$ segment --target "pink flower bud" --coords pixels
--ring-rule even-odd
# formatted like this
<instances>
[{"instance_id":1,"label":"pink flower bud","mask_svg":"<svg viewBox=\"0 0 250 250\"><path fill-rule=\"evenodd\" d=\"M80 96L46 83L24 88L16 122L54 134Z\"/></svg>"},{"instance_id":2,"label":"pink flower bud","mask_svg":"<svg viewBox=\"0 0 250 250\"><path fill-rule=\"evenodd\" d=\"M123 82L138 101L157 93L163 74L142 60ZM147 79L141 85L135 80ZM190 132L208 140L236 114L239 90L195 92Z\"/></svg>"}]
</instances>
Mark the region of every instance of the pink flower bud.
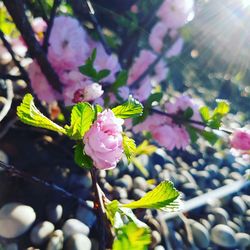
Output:
<instances>
[{"instance_id":1,"label":"pink flower bud","mask_svg":"<svg viewBox=\"0 0 250 250\"><path fill-rule=\"evenodd\" d=\"M247 151L250 150L250 131L248 130L237 130L232 134L231 139L231 146L236 149L241 150Z\"/></svg>"},{"instance_id":2,"label":"pink flower bud","mask_svg":"<svg viewBox=\"0 0 250 250\"><path fill-rule=\"evenodd\" d=\"M85 145L84 149L85 153L93 159L94 165L96 168L105 170L115 168L117 164L120 160L122 156L123 151L122 140L123 140L122 135L122 128L123 120L115 117L114 113L108 109L99 114L96 121L93 124L89 130L84 136L83 141Z\"/></svg>"}]
</instances>

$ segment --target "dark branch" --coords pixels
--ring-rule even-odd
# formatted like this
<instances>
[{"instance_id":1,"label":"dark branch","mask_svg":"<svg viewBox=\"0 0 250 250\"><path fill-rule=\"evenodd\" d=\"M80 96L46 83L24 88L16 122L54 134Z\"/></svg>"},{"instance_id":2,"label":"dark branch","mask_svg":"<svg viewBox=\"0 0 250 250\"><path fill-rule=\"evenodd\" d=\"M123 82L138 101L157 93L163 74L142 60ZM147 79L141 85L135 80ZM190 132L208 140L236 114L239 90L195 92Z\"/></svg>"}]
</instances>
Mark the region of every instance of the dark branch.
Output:
<instances>
[{"instance_id":1,"label":"dark branch","mask_svg":"<svg viewBox=\"0 0 250 250\"><path fill-rule=\"evenodd\" d=\"M61 187L60 187L53 183L45 181L40 179L35 176L30 175L26 173L15 168L14 166L6 164L1 161L0 162L0 168L1 168L5 171L12 176L16 176L21 178L32 183L39 184L49 189L51 189L62 194L65 197L70 198L75 200L80 204L90 209L85 200L82 199L69 192Z\"/></svg>"},{"instance_id":2,"label":"dark branch","mask_svg":"<svg viewBox=\"0 0 250 250\"><path fill-rule=\"evenodd\" d=\"M58 76L50 64L41 46L36 39L34 35L34 33L28 20L25 13L24 5L23 0L3 0L4 3L16 26L19 30L22 35L22 36L28 47L30 53L32 57L36 59L42 71L48 80L48 81L54 89L60 92L61 92L61 84Z\"/></svg>"},{"instance_id":3,"label":"dark branch","mask_svg":"<svg viewBox=\"0 0 250 250\"><path fill-rule=\"evenodd\" d=\"M21 74L23 79L28 82L29 82L29 78L27 73L25 69L21 66L20 62L18 61L14 52L12 49L11 45L9 43L6 39L3 32L2 31L1 29L0 32L0 37L4 45L12 57L13 60L15 64L18 68Z\"/></svg>"},{"instance_id":4,"label":"dark branch","mask_svg":"<svg viewBox=\"0 0 250 250\"><path fill-rule=\"evenodd\" d=\"M56 13L56 11L61 2L61 0L54 0L54 2L51 10L50 17L49 22L48 20L48 25L44 38L43 44L43 48L45 52L46 54L48 49L49 43L49 39L52 27L53 27L54 20Z\"/></svg>"}]
</instances>

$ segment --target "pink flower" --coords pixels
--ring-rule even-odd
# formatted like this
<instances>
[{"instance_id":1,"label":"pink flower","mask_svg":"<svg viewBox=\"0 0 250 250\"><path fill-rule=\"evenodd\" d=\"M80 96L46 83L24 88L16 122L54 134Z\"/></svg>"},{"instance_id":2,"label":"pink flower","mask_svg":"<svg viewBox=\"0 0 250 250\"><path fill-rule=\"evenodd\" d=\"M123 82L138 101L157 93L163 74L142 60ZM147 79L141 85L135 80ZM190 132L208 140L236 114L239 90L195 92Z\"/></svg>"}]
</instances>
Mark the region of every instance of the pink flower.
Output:
<instances>
[{"instance_id":1,"label":"pink flower","mask_svg":"<svg viewBox=\"0 0 250 250\"><path fill-rule=\"evenodd\" d=\"M166 24L168 28L175 29L182 27L184 25L193 18L194 14L193 7L194 9L194 1L192 0L164 0L162 4L157 12L157 16Z\"/></svg>"},{"instance_id":2,"label":"pink flower","mask_svg":"<svg viewBox=\"0 0 250 250\"><path fill-rule=\"evenodd\" d=\"M89 51L89 46L87 42L87 35L77 20L71 17L67 16L60 16L55 18L53 26L51 32L49 40L50 45L48 51L48 56L49 60L54 67L55 68L59 68L60 70L67 69L65 70L73 69L83 64L87 58Z\"/></svg>"},{"instance_id":3,"label":"pink flower","mask_svg":"<svg viewBox=\"0 0 250 250\"><path fill-rule=\"evenodd\" d=\"M181 53L184 43L183 38L179 37L181 38L178 38L177 40L170 48L167 52L166 54L167 58L168 58L172 57L177 56Z\"/></svg>"},{"instance_id":4,"label":"pink flower","mask_svg":"<svg viewBox=\"0 0 250 250\"><path fill-rule=\"evenodd\" d=\"M75 103L82 102L89 102L94 100L98 98L102 95L104 91L103 92L102 87L100 84L96 83L91 83L93 84L88 85L85 87L81 89L78 89L74 94L73 102Z\"/></svg>"},{"instance_id":5,"label":"pink flower","mask_svg":"<svg viewBox=\"0 0 250 250\"><path fill-rule=\"evenodd\" d=\"M56 91L54 90L45 77L41 71L40 67L39 66L36 62L37 61L33 61L29 66L28 69L28 73L31 81L31 85L34 92L40 100L45 101L48 103L51 103L57 100L59 100L61 99L61 95Z\"/></svg>"},{"instance_id":6,"label":"pink flower","mask_svg":"<svg viewBox=\"0 0 250 250\"><path fill-rule=\"evenodd\" d=\"M186 95L181 95L176 99L174 103L169 102L165 104L165 107L168 113L173 114L177 114L181 111L184 111L189 108L192 108L193 112L191 119L195 121L202 122L202 119L200 114L198 105L195 104L191 98ZM204 126L192 123L191 125L199 129L204 129Z\"/></svg>"},{"instance_id":7,"label":"pink flower","mask_svg":"<svg viewBox=\"0 0 250 250\"><path fill-rule=\"evenodd\" d=\"M168 29L165 23L163 22L158 22L152 29L150 34L149 37L149 42L150 46L154 49L154 51L158 53L161 52L162 49L164 44L164 39L168 31Z\"/></svg>"},{"instance_id":8,"label":"pink flower","mask_svg":"<svg viewBox=\"0 0 250 250\"><path fill-rule=\"evenodd\" d=\"M232 147L239 150L249 151L250 149L250 131L248 130L239 129L239 130L234 131L231 137L231 147Z\"/></svg>"},{"instance_id":9,"label":"pink flower","mask_svg":"<svg viewBox=\"0 0 250 250\"><path fill-rule=\"evenodd\" d=\"M89 130L85 135L83 139L84 145L85 143L84 149L85 153L93 159L94 165L96 168L105 170L115 168L122 156L123 151L122 140L123 140L122 135L122 128L123 120L115 117L114 113L108 109L99 114L96 121L93 124Z\"/></svg>"},{"instance_id":10,"label":"pink flower","mask_svg":"<svg viewBox=\"0 0 250 250\"><path fill-rule=\"evenodd\" d=\"M110 73L106 78L102 79L102 81L110 83L114 82L116 78L115 75L117 72L121 70L120 64L119 64L117 56L113 54L112 55L108 55L105 51L102 45L103 44L98 43L97 42L95 46L97 50L96 58L94 62L94 66L97 71L104 70L102 69L106 69L110 70Z\"/></svg>"},{"instance_id":11,"label":"pink flower","mask_svg":"<svg viewBox=\"0 0 250 250\"><path fill-rule=\"evenodd\" d=\"M137 89L132 89L131 92L134 98L140 101L141 102L145 100L150 96L152 88L152 85L149 77L147 77L140 83L140 87Z\"/></svg>"}]
</instances>

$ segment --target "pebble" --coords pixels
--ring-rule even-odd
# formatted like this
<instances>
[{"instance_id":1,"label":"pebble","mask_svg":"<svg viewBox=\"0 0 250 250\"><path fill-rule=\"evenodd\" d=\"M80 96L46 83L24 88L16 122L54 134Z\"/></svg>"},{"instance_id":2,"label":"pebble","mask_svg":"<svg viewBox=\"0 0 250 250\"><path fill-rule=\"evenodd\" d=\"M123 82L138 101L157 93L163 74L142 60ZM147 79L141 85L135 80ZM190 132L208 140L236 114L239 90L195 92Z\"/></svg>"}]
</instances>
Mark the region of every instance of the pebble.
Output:
<instances>
[{"instance_id":1,"label":"pebble","mask_svg":"<svg viewBox=\"0 0 250 250\"><path fill-rule=\"evenodd\" d=\"M200 248L205 248L207 249L209 245L210 239L209 233L207 229L201 224L195 221L191 220L189 220L190 222L190 226L192 233L194 241L196 246Z\"/></svg>"},{"instance_id":2,"label":"pebble","mask_svg":"<svg viewBox=\"0 0 250 250\"><path fill-rule=\"evenodd\" d=\"M4 163L8 164L9 162L8 156L7 155L4 151L0 150L0 161L2 161Z\"/></svg>"},{"instance_id":3,"label":"pebble","mask_svg":"<svg viewBox=\"0 0 250 250\"><path fill-rule=\"evenodd\" d=\"M242 248L240 249L244 249L250 246L250 235L246 233L237 233L236 236L237 245L240 247Z\"/></svg>"},{"instance_id":4,"label":"pebble","mask_svg":"<svg viewBox=\"0 0 250 250\"><path fill-rule=\"evenodd\" d=\"M187 195L191 195L195 194L196 190L197 190L197 186L195 184L191 183L186 183L182 185L182 189L183 193L185 193Z\"/></svg>"},{"instance_id":5,"label":"pebble","mask_svg":"<svg viewBox=\"0 0 250 250\"><path fill-rule=\"evenodd\" d=\"M62 228L65 238L66 238L74 234L78 234L79 233L81 234L88 235L90 230L88 229L90 228L79 220L75 219L68 219L64 224Z\"/></svg>"},{"instance_id":6,"label":"pebble","mask_svg":"<svg viewBox=\"0 0 250 250\"><path fill-rule=\"evenodd\" d=\"M36 218L36 215L32 207L18 203L8 203L3 206L0 210L0 236L6 238L15 238L25 233L31 226L34 222Z\"/></svg>"},{"instance_id":7,"label":"pebble","mask_svg":"<svg viewBox=\"0 0 250 250\"><path fill-rule=\"evenodd\" d=\"M139 176L135 178L134 181L133 187L136 189L136 188L140 189L144 191L146 191L148 187L148 185L146 181L143 177Z\"/></svg>"},{"instance_id":8,"label":"pebble","mask_svg":"<svg viewBox=\"0 0 250 250\"><path fill-rule=\"evenodd\" d=\"M244 214L245 213L247 209L246 205L242 199L238 196L234 196L236 197L233 197L232 201L232 205L235 211L240 214Z\"/></svg>"},{"instance_id":9,"label":"pebble","mask_svg":"<svg viewBox=\"0 0 250 250\"><path fill-rule=\"evenodd\" d=\"M151 237L151 247L153 248L161 242L161 236L159 232L155 230L153 232L152 230Z\"/></svg>"},{"instance_id":10,"label":"pebble","mask_svg":"<svg viewBox=\"0 0 250 250\"><path fill-rule=\"evenodd\" d=\"M227 211L224 209L219 207L214 209L210 212L215 216L215 222L216 220L217 224L227 224L227 222L229 219L229 215Z\"/></svg>"},{"instance_id":11,"label":"pebble","mask_svg":"<svg viewBox=\"0 0 250 250\"><path fill-rule=\"evenodd\" d=\"M48 221L43 221L45 222L41 222L34 227L31 232L30 237L32 243L36 245L40 245L46 241L50 236L53 232L55 228L53 224L52 223Z\"/></svg>"},{"instance_id":12,"label":"pebble","mask_svg":"<svg viewBox=\"0 0 250 250\"><path fill-rule=\"evenodd\" d=\"M227 225L219 224L217 225L211 229L211 238L212 242L222 247L226 247L231 248L235 247L237 245L234 231L229 227Z\"/></svg>"},{"instance_id":13,"label":"pebble","mask_svg":"<svg viewBox=\"0 0 250 250\"><path fill-rule=\"evenodd\" d=\"M159 245L155 247L154 250L165 250L164 246L160 245Z\"/></svg>"},{"instance_id":14,"label":"pebble","mask_svg":"<svg viewBox=\"0 0 250 250\"><path fill-rule=\"evenodd\" d=\"M115 181L117 182L115 182L117 186L123 187L127 189L129 192L132 189L133 185L133 181L131 177L132 176L126 175L123 176L123 177L117 180Z\"/></svg>"},{"instance_id":15,"label":"pebble","mask_svg":"<svg viewBox=\"0 0 250 250\"><path fill-rule=\"evenodd\" d=\"M204 219L200 219L200 223L208 230L212 229L211 228L211 226L208 220Z\"/></svg>"},{"instance_id":16,"label":"pebble","mask_svg":"<svg viewBox=\"0 0 250 250\"><path fill-rule=\"evenodd\" d=\"M62 230L57 230L55 231L54 231L48 243L46 250L62 250L63 248L63 244L64 238Z\"/></svg>"},{"instance_id":17,"label":"pebble","mask_svg":"<svg viewBox=\"0 0 250 250\"><path fill-rule=\"evenodd\" d=\"M77 209L76 214L76 219L77 219L82 222L86 225L91 228L96 221L96 215L89 209L83 206L79 206Z\"/></svg>"},{"instance_id":18,"label":"pebble","mask_svg":"<svg viewBox=\"0 0 250 250\"><path fill-rule=\"evenodd\" d=\"M241 229L239 225L238 225L232 221L228 221L227 224L229 227L233 229L236 233L241 232Z\"/></svg>"},{"instance_id":19,"label":"pebble","mask_svg":"<svg viewBox=\"0 0 250 250\"><path fill-rule=\"evenodd\" d=\"M91 250L91 242L89 238L86 235L78 233L69 237L69 238L66 243L65 250Z\"/></svg>"},{"instance_id":20,"label":"pebble","mask_svg":"<svg viewBox=\"0 0 250 250\"><path fill-rule=\"evenodd\" d=\"M250 195L242 195L241 199L242 197L242 199L248 207L249 209L250 207Z\"/></svg>"},{"instance_id":21,"label":"pebble","mask_svg":"<svg viewBox=\"0 0 250 250\"><path fill-rule=\"evenodd\" d=\"M50 204L46 207L47 219L53 223L57 223L62 217L63 213L63 209L62 205L53 203Z\"/></svg>"},{"instance_id":22,"label":"pebble","mask_svg":"<svg viewBox=\"0 0 250 250\"><path fill-rule=\"evenodd\" d=\"M145 192L140 189L137 188L133 190L133 197L136 201L137 200L143 197L144 195L145 197L146 192Z\"/></svg>"},{"instance_id":23,"label":"pebble","mask_svg":"<svg viewBox=\"0 0 250 250\"><path fill-rule=\"evenodd\" d=\"M6 250L18 250L18 245L15 243L11 243L7 245L2 249ZM2 248L0 246L0 248L1 250Z\"/></svg>"}]
</instances>

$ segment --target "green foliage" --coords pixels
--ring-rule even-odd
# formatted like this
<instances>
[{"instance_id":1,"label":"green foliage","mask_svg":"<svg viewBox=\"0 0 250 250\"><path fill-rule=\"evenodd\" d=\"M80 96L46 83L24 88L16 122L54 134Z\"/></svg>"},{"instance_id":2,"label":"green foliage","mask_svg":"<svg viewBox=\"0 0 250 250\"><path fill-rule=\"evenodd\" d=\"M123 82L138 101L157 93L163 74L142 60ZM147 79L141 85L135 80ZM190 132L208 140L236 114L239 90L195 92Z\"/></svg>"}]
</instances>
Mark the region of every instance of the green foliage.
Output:
<instances>
[{"instance_id":1,"label":"green foliage","mask_svg":"<svg viewBox=\"0 0 250 250\"><path fill-rule=\"evenodd\" d=\"M79 71L83 74L91 78L93 81L98 82L109 75L110 74L110 70L106 69L100 70L98 73L94 67L94 62L96 58L96 49L94 49L90 57L86 60L85 64L79 67Z\"/></svg>"},{"instance_id":2,"label":"green foliage","mask_svg":"<svg viewBox=\"0 0 250 250\"><path fill-rule=\"evenodd\" d=\"M130 222L126 225L125 225L117 230L116 234L116 238L114 241L112 249L115 250L122 250L126 249L133 250L144 250L148 249L148 245L150 244L151 240L150 232L149 228L142 227L138 228L136 224L134 222Z\"/></svg>"},{"instance_id":3,"label":"green foliage","mask_svg":"<svg viewBox=\"0 0 250 250\"><path fill-rule=\"evenodd\" d=\"M119 73L115 81L112 85L112 89L115 91L117 91L117 89L125 85L126 85L128 77L128 72L124 70L123 70L120 72Z\"/></svg>"},{"instance_id":4,"label":"green foliage","mask_svg":"<svg viewBox=\"0 0 250 250\"><path fill-rule=\"evenodd\" d=\"M210 112L208 107L206 106L202 106L204 107L201 107L199 111L200 111L201 116L204 122L207 122L210 118Z\"/></svg>"},{"instance_id":5,"label":"green foliage","mask_svg":"<svg viewBox=\"0 0 250 250\"><path fill-rule=\"evenodd\" d=\"M205 130L201 132L201 134L205 140L206 140L212 145L213 145L217 142L219 138L218 137L215 133L212 132L214 131L207 131Z\"/></svg>"},{"instance_id":6,"label":"green foliage","mask_svg":"<svg viewBox=\"0 0 250 250\"><path fill-rule=\"evenodd\" d=\"M136 149L136 145L134 140L133 139L128 137L124 134L123 135L123 146L124 152L129 162L130 162L131 158L134 154Z\"/></svg>"},{"instance_id":7,"label":"green foliage","mask_svg":"<svg viewBox=\"0 0 250 250\"><path fill-rule=\"evenodd\" d=\"M165 210L170 210L172 211L179 208L179 202L177 198L178 198L180 194L174 187L171 181L163 181L155 188L153 190L148 192L145 196L138 200L130 203L128 204L124 204L121 206L133 209L142 208L160 209Z\"/></svg>"},{"instance_id":8,"label":"green foliage","mask_svg":"<svg viewBox=\"0 0 250 250\"><path fill-rule=\"evenodd\" d=\"M84 153L83 143L79 143L75 146L74 151L74 160L77 165L83 168L90 169L93 167L93 162L91 158Z\"/></svg>"},{"instance_id":9,"label":"green foliage","mask_svg":"<svg viewBox=\"0 0 250 250\"><path fill-rule=\"evenodd\" d=\"M148 140L144 140L140 145L139 144L135 151L135 155L138 155L145 154L150 156L151 155L157 150L157 147L153 145L150 145Z\"/></svg>"},{"instance_id":10,"label":"green foliage","mask_svg":"<svg viewBox=\"0 0 250 250\"><path fill-rule=\"evenodd\" d=\"M95 117L95 112L92 106L88 103L84 102L85 103L79 103L74 106L71 113L71 124L70 126L66 125L65 128L68 136L75 140L81 140L86 132L87 132L92 124Z\"/></svg>"},{"instance_id":11,"label":"green foliage","mask_svg":"<svg viewBox=\"0 0 250 250\"><path fill-rule=\"evenodd\" d=\"M151 108L153 102L158 102L158 104L161 100L163 96L163 92L158 92L151 94L147 100L145 106L146 107Z\"/></svg>"},{"instance_id":12,"label":"green foliage","mask_svg":"<svg viewBox=\"0 0 250 250\"><path fill-rule=\"evenodd\" d=\"M189 107L184 111L183 115L186 120L191 119L191 118L193 115L193 109Z\"/></svg>"},{"instance_id":13,"label":"green foliage","mask_svg":"<svg viewBox=\"0 0 250 250\"><path fill-rule=\"evenodd\" d=\"M66 134L66 130L62 127L58 125L43 115L36 107L34 103L34 99L32 95L30 94L26 94L23 99L22 103L17 107L17 115L22 122L24 123L32 126L46 129L61 133Z\"/></svg>"},{"instance_id":14,"label":"green foliage","mask_svg":"<svg viewBox=\"0 0 250 250\"><path fill-rule=\"evenodd\" d=\"M121 105L117 106L114 108L112 110L116 117L124 119L129 118L138 117L136 116L141 116L143 111L143 105L138 101L131 96L130 95L128 101L124 103Z\"/></svg>"}]
</instances>

